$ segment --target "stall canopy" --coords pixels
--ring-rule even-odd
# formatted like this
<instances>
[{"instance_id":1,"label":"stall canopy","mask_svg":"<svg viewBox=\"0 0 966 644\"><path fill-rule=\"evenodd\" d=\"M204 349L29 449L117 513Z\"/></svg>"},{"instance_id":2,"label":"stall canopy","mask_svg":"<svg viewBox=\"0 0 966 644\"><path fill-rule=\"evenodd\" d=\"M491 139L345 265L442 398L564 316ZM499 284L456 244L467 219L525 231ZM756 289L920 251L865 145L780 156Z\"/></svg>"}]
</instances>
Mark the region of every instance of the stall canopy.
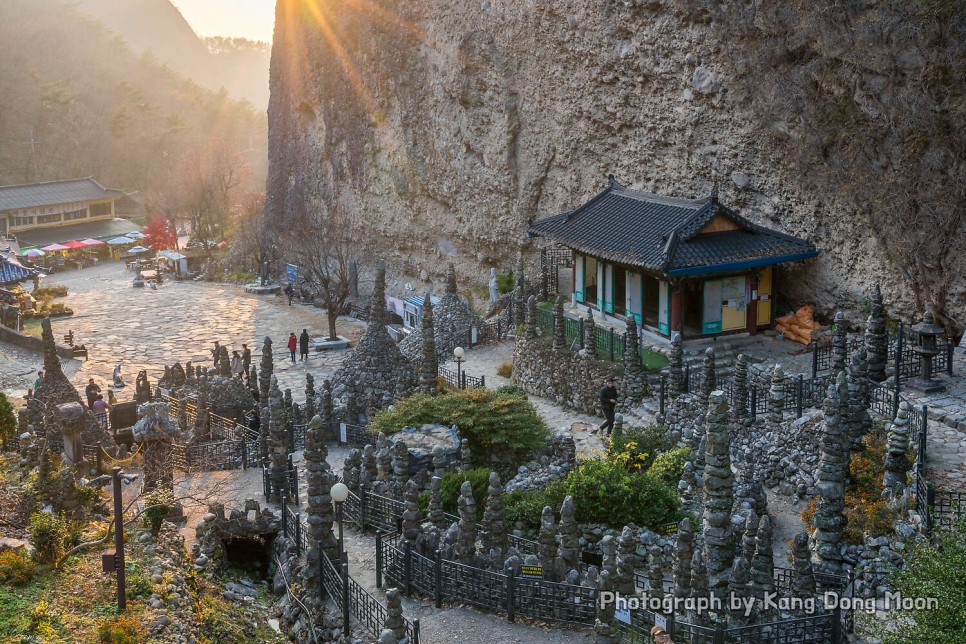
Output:
<instances>
[{"instance_id":1,"label":"stall canopy","mask_svg":"<svg viewBox=\"0 0 966 644\"><path fill-rule=\"evenodd\" d=\"M110 245L122 245L131 244L135 243L133 239L128 237L116 237L105 242Z\"/></svg>"},{"instance_id":2,"label":"stall canopy","mask_svg":"<svg viewBox=\"0 0 966 644\"><path fill-rule=\"evenodd\" d=\"M82 239L80 243L87 247L103 245L107 242L91 238L86 239Z\"/></svg>"},{"instance_id":3,"label":"stall canopy","mask_svg":"<svg viewBox=\"0 0 966 644\"><path fill-rule=\"evenodd\" d=\"M33 249L24 250L21 254L26 257L31 258L40 257L46 255L44 251L40 249L33 248Z\"/></svg>"},{"instance_id":4,"label":"stall canopy","mask_svg":"<svg viewBox=\"0 0 966 644\"><path fill-rule=\"evenodd\" d=\"M135 239L139 239L143 237L144 236L141 232L135 231L133 231L126 234L129 237Z\"/></svg>"},{"instance_id":5,"label":"stall canopy","mask_svg":"<svg viewBox=\"0 0 966 644\"><path fill-rule=\"evenodd\" d=\"M48 252L62 251L69 250L71 249L67 246L56 243L54 243L47 246L45 246L41 249Z\"/></svg>"},{"instance_id":6,"label":"stall canopy","mask_svg":"<svg viewBox=\"0 0 966 644\"><path fill-rule=\"evenodd\" d=\"M135 246L127 250L130 253L136 253L134 254L145 252L149 250L149 249L142 246Z\"/></svg>"},{"instance_id":7,"label":"stall canopy","mask_svg":"<svg viewBox=\"0 0 966 644\"><path fill-rule=\"evenodd\" d=\"M77 249L86 247L87 245L81 241L73 240L74 241L69 241L64 244L65 247L69 249Z\"/></svg>"},{"instance_id":8,"label":"stall canopy","mask_svg":"<svg viewBox=\"0 0 966 644\"><path fill-rule=\"evenodd\" d=\"M187 258L187 256L182 254L175 251L167 250L162 250L158 254L165 258L174 261L176 261Z\"/></svg>"}]
</instances>

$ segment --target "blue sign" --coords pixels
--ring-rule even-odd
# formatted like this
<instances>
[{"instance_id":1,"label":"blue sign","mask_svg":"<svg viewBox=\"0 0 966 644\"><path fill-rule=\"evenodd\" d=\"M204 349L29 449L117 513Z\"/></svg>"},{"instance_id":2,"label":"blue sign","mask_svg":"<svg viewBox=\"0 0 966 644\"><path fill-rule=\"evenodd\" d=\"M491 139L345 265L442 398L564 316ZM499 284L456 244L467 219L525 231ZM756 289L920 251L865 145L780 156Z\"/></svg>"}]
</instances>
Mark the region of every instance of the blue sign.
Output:
<instances>
[{"instance_id":1,"label":"blue sign","mask_svg":"<svg viewBox=\"0 0 966 644\"><path fill-rule=\"evenodd\" d=\"M287 271L286 273L287 277L287 281L292 284L296 284L297 282L298 269L296 265L291 264L287 264Z\"/></svg>"}]
</instances>

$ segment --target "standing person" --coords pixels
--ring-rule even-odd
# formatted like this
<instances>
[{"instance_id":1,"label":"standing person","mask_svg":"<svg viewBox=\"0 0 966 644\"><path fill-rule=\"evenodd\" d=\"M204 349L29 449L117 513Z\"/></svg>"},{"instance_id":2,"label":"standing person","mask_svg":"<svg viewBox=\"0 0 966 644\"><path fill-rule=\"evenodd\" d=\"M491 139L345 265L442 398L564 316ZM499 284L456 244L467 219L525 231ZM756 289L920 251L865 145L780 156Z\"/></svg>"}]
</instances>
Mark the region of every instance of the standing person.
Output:
<instances>
[{"instance_id":1,"label":"standing person","mask_svg":"<svg viewBox=\"0 0 966 644\"><path fill-rule=\"evenodd\" d=\"M249 377L252 358L252 354L250 349L247 344L243 344L242 360L242 364L246 381Z\"/></svg>"},{"instance_id":2,"label":"standing person","mask_svg":"<svg viewBox=\"0 0 966 644\"><path fill-rule=\"evenodd\" d=\"M87 387L85 388L85 392L88 404L88 409L93 409L93 405L96 399L97 395L101 392L101 388L97 385L95 383L93 378L90 378Z\"/></svg>"},{"instance_id":3,"label":"standing person","mask_svg":"<svg viewBox=\"0 0 966 644\"><path fill-rule=\"evenodd\" d=\"M36 392L44 377L44 373L43 371L39 371L37 375L38 376L35 380L34 384L33 389Z\"/></svg>"},{"instance_id":4,"label":"standing person","mask_svg":"<svg viewBox=\"0 0 966 644\"><path fill-rule=\"evenodd\" d=\"M293 364L296 362L296 352L298 344L298 341L294 332L291 332L289 337L287 346L290 352L290 357Z\"/></svg>"},{"instance_id":5,"label":"standing person","mask_svg":"<svg viewBox=\"0 0 966 644\"><path fill-rule=\"evenodd\" d=\"M232 354L231 364L230 368L232 376L241 378L244 372L243 367L242 360L241 356L236 349Z\"/></svg>"},{"instance_id":6,"label":"standing person","mask_svg":"<svg viewBox=\"0 0 966 644\"><path fill-rule=\"evenodd\" d=\"M292 303L295 291L293 285L289 282L284 291L287 296L288 300L288 305L292 307Z\"/></svg>"},{"instance_id":7,"label":"standing person","mask_svg":"<svg viewBox=\"0 0 966 644\"><path fill-rule=\"evenodd\" d=\"M220 345L219 341L215 341L213 347L211 350L214 366L217 369L220 356Z\"/></svg>"},{"instance_id":8,"label":"standing person","mask_svg":"<svg viewBox=\"0 0 966 644\"><path fill-rule=\"evenodd\" d=\"M112 408L110 404L104 401L102 394L97 394L96 398L91 408L94 415L99 424L106 429L108 426L108 415Z\"/></svg>"},{"instance_id":9,"label":"standing person","mask_svg":"<svg viewBox=\"0 0 966 644\"><path fill-rule=\"evenodd\" d=\"M307 361L309 356L309 345L310 339L308 334L307 329L303 329L303 330L299 338L300 356L300 360L304 360Z\"/></svg>"},{"instance_id":10,"label":"standing person","mask_svg":"<svg viewBox=\"0 0 966 644\"><path fill-rule=\"evenodd\" d=\"M597 430L601 432L606 431L606 436L610 436L615 417L615 411L618 394L613 377L608 377L606 384L600 391L600 404L606 420Z\"/></svg>"}]
</instances>

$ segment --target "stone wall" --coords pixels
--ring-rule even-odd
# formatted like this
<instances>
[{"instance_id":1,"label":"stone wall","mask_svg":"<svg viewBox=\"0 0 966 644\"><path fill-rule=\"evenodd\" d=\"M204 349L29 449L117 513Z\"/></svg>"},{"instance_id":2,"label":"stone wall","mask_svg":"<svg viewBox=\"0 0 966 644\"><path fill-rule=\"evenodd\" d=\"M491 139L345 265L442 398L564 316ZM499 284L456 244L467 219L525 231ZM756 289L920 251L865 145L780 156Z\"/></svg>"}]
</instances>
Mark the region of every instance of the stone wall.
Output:
<instances>
[{"instance_id":1,"label":"stone wall","mask_svg":"<svg viewBox=\"0 0 966 644\"><path fill-rule=\"evenodd\" d=\"M43 343L41 339L34 336L18 332L16 330L0 325L0 341L8 342L19 347L39 352L43 352ZM73 357L71 347L57 345L56 349L57 355L63 359L70 359Z\"/></svg>"},{"instance_id":2,"label":"stone wall","mask_svg":"<svg viewBox=\"0 0 966 644\"><path fill-rule=\"evenodd\" d=\"M600 415L599 393L607 377L616 375L615 364L598 360L585 351L571 352L567 350L554 351L551 346L540 338L529 340L521 336L517 341L514 354L512 380L529 393L552 400L565 407L593 415Z\"/></svg>"}]
</instances>

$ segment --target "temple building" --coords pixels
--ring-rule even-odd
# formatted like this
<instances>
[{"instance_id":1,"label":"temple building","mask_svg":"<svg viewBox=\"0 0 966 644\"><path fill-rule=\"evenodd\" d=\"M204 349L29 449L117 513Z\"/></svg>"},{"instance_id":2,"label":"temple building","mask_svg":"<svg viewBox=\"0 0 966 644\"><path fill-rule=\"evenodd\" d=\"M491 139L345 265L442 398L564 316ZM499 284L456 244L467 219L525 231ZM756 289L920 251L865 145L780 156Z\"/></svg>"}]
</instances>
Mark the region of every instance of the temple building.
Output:
<instances>
[{"instance_id":1,"label":"temple building","mask_svg":"<svg viewBox=\"0 0 966 644\"><path fill-rule=\"evenodd\" d=\"M607 188L574 210L534 220L527 232L572 251L572 298L577 306L625 323L631 315L644 328L669 337L672 331L681 331L683 339L747 332L753 334L771 324L780 265L814 258L819 254L813 243L752 223L718 201L717 188L707 199L695 200L671 198L628 189L610 176Z\"/></svg>"},{"instance_id":2,"label":"temple building","mask_svg":"<svg viewBox=\"0 0 966 644\"><path fill-rule=\"evenodd\" d=\"M101 238L121 235L139 228L127 221L115 221L115 201L124 196L122 191L105 188L91 177L86 178L18 185L0 186L0 234L17 237L22 248L62 242L70 239Z\"/></svg>"}]
</instances>

